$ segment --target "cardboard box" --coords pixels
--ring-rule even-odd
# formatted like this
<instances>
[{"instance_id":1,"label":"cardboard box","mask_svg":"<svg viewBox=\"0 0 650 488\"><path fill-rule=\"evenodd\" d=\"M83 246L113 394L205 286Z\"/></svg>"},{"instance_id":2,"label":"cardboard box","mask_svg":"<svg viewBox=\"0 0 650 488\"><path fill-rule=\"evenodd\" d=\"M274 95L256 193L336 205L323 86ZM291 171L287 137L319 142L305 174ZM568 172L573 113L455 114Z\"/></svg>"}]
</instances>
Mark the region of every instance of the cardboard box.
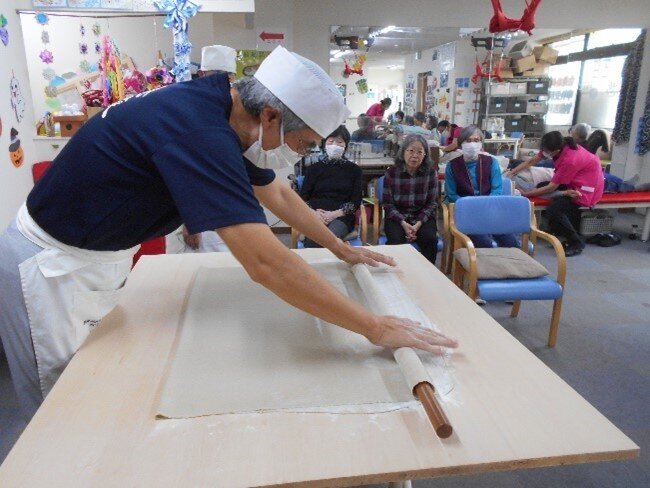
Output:
<instances>
[{"instance_id":1,"label":"cardboard box","mask_svg":"<svg viewBox=\"0 0 650 488\"><path fill-rule=\"evenodd\" d=\"M548 76L549 74L549 64L541 62L542 63L538 62L533 70L528 71L529 76Z\"/></svg>"},{"instance_id":2,"label":"cardboard box","mask_svg":"<svg viewBox=\"0 0 650 488\"><path fill-rule=\"evenodd\" d=\"M533 51L533 55L537 61L545 62L549 64L554 64L556 63L559 52L549 46L536 46Z\"/></svg>"},{"instance_id":3,"label":"cardboard box","mask_svg":"<svg viewBox=\"0 0 650 488\"><path fill-rule=\"evenodd\" d=\"M506 68L501 70L501 77L504 79L510 79L514 77L514 72L512 69Z\"/></svg>"},{"instance_id":4,"label":"cardboard box","mask_svg":"<svg viewBox=\"0 0 650 488\"><path fill-rule=\"evenodd\" d=\"M62 115L58 116L56 115L53 117L54 121L60 123L61 137L72 137L87 120L87 116L84 114L82 115L74 115L64 116Z\"/></svg>"},{"instance_id":5,"label":"cardboard box","mask_svg":"<svg viewBox=\"0 0 650 488\"><path fill-rule=\"evenodd\" d=\"M534 55L530 55L513 61L514 71L517 72L523 72L534 69L536 65L536 60Z\"/></svg>"}]
</instances>

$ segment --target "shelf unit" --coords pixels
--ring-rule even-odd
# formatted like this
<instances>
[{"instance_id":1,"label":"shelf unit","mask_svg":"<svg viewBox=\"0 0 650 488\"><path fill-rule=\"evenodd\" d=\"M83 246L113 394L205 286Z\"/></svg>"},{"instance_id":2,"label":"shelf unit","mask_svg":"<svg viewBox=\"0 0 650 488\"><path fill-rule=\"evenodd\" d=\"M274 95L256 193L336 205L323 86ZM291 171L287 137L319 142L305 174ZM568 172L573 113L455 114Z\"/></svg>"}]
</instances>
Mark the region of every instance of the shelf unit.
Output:
<instances>
[{"instance_id":1,"label":"shelf unit","mask_svg":"<svg viewBox=\"0 0 650 488\"><path fill-rule=\"evenodd\" d=\"M493 94L494 87L497 83L493 78L482 80L480 95L480 99L477 124L483 129L487 129L487 120L494 117L506 118L506 122L505 133L522 132L528 137L541 137L545 131L545 125L544 121L548 108L549 95L547 88L546 93L513 93ZM530 102L539 102L546 103L546 110L543 112L529 112L525 111L515 112L510 111L504 112L490 112L491 102L495 99L503 99L507 100L516 99L520 99ZM549 83L549 78L545 76L538 77L520 77L505 79L503 83L513 84L517 83L542 82ZM512 127L521 123L521 127Z\"/></svg>"}]
</instances>

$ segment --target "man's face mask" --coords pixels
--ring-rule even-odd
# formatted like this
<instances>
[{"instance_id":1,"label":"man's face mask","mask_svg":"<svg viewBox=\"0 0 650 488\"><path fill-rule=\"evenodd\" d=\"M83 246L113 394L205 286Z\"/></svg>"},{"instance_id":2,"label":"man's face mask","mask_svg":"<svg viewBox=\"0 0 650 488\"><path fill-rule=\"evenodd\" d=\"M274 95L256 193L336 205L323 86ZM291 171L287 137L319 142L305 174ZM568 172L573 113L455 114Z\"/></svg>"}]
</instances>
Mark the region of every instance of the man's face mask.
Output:
<instances>
[{"instance_id":1,"label":"man's face mask","mask_svg":"<svg viewBox=\"0 0 650 488\"><path fill-rule=\"evenodd\" d=\"M282 123L280 129L280 135L281 141L279 146L275 148L266 150L262 146L262 141L263 131L262 124L260 123L258 140L251 145L244 153L244 157L251 161L255 166L266 169L280 169L286 167L292 167L304 156L291 149L284 141L284 133Z\"/></svg>"}]
</instances>

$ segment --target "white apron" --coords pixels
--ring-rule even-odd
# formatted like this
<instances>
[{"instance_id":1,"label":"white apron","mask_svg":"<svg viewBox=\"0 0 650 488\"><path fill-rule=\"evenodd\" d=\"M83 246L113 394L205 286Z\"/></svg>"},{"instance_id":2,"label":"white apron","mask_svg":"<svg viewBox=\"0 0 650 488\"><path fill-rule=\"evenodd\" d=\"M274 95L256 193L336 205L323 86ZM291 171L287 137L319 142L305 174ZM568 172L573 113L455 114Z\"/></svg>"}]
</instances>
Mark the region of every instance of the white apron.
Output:
<instances>
[{"instance_id":1,"label":"white apron","mask_svg":"<svg viewBox=\"0 0 650 488\"><path fill-rule=\"evenodd\" d=\"M119 252L91 251L68 246L56 240L37 225L23 204L17 215L17 227L25 237L44 249L19 265L23 294L27 311L43 397L47 395L74 354L101 319L113 309L117 301L119 290L123 286L132 264L132 260L139 246Z\"/></svg>"}]
</instances>

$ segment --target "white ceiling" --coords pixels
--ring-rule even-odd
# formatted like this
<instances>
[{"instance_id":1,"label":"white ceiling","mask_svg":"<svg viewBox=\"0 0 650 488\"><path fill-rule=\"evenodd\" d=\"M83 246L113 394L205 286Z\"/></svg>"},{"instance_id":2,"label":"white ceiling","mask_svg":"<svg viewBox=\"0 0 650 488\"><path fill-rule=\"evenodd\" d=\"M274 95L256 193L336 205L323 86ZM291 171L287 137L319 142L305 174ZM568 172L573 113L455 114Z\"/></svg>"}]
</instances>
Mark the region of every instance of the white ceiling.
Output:
<instances>
[{"instance_id":1,"label":"white ceiling","mask_svg":"<svg viewBox=\"0 0 650 488\"><path fill-rule=\"evenodd\" d=\"M330 53L342 50L335 42L335 36L342 37L357 36L361 39L367 39L374 34L374 42L371 47L359 46L359 50L344 49L345 53L342 57L329 59L333 63L343 63L343 58L353 58L355 53L365 53L367 56L366 67L385 68L389 67L403 69L406 57L413 56L415 52L433 48L459 39L461 35L466 36L474 30L476 35L486 37L490 35L485 29L470 28L438 27L427 28L417 27L395 27L386 33L380 33L383 27L379 26L331 26ZM553 36L566 32L566 30L552 29L536 29L534 36L530 37L522 33L515 37L529 38L535 40Z\"/></svg>"}]
</instances>

